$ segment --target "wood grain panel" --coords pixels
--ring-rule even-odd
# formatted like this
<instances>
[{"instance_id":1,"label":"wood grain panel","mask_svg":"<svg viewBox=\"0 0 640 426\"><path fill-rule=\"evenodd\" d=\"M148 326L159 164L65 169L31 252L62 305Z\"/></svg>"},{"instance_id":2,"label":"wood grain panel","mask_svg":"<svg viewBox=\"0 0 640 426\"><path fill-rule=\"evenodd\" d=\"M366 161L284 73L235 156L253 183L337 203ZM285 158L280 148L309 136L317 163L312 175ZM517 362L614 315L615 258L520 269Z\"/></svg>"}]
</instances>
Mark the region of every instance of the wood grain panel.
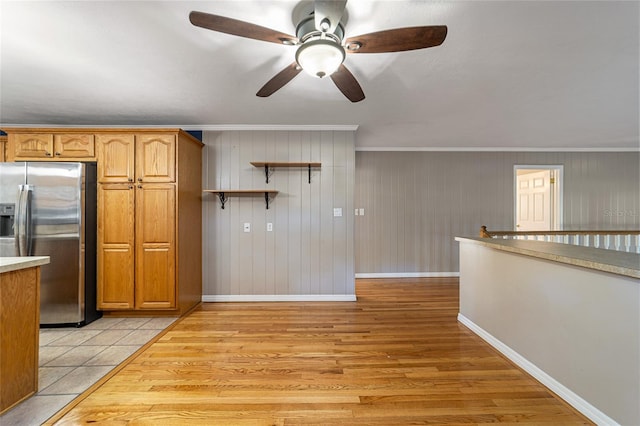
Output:
<instances>
[{"instance_id":1,"label":"wood grain panel","mask_svg":"<svg viewBox=\"0 0 640 426\"><path fill-rule=\"evenodd\" d=\"M54 134L54 156L56 157L68 159L82 159L86 161L96 157L95 150L95 135L91 134Z\"/></svg>"},{"instance_id":2,"label":"wood grain panel","mask_svg":"<svg viewBox=\"0 0 640 426\"><path fill-rule=\"evenodd\" d=\"M176 156L176 136L172 134L147 135L136 135L136 179L145 182L175 182Z\"/></svg>"},{"instance_id":3,"label":"wood grain panel","mask_svg":"<svg viewBox=\"0 0 640 426\"><path fill-rule=\"evenodd\" d=\"M134 287L135 283L134 270L135 254L134 250L135 232L135 191L132 184L98 184L98 216L97 233L98 248L97 257L97 281L98 309L134 309Z\"/></svg>"},{"instance_id":4,"label":"wood grain panel","mask_svg":"<svg viewBox=\"0 0 640 426\"><path fill-rule=\"evenodd\" d=\"M176 292L175 285L176 281L175 236L176 229L175 190L175 184L145 184L137 185L136 195L136 263L135 305L137 309L166 309L176 307Z\"/></svg>"},{"instance_id":5,"label":"wood grain panel","mask_svg":"<svg viewBox=\"0 0 640 426\"><path fill-rule=\"evenodd\" d=\"M131 134L96 134L97 156L98 160L97 167L99 183L120 183L133 182L135 171L135 136Z\"/></svg>"},{"instance_id":6,"label":"wood grain panel","mask_svg":"<svg viewBox=\"0 0 640 426\"><path fill-rule=\"evenodd\" d=\"M457 424L512 423L585 425L592 424L538 382L504 358L456 320L458 311L458 284L454 279L358 281L358 301L333 303L254 303L206 304L180 321L157 341L60 419L59 425L110 422L140 424L248 424L271 425L301 424L346 425Z\"/></svg>"},{"instance_id":7,"label":"wood grain panel","mask_svg":"<svg viewBox=\"0 0 640 426\"><path fill-rule=\"evenodd\" d=\"M202 240L203 236L202 221L202 178L202 154L203 144L181 133L179 137L177 148L177 178L179 189L176 195L177 215L177 239L176 244L177 262L176 266L178 283L178 294L176 295L181 313L185 313L192 307L201 301L203 268L202 261Z\"/></svg>"},{"instance_id":8,"label":"wood grain panel","mask_svg":"<svg viewBox=\"0 0 640 426\"><path fill-rule=\"evenodd\" d=\"M40 159L51 158L53 155L53 135L44 133L20 134L14 134L10 133L8 137L8 154L7 156L10 161L20 161L26 159Z\"/></svg>"},{"instance_id":9,"label":"wood grain panel","mask_svg":"<svg viewBox=\"0 0 640 426\"><path fill-rule=\"evenodd\" d=\"M35 267L0 274L0 404L0 413L4 411L36 392L38 388L39 299L40 267Z\"/></svg>"}]
</instances>

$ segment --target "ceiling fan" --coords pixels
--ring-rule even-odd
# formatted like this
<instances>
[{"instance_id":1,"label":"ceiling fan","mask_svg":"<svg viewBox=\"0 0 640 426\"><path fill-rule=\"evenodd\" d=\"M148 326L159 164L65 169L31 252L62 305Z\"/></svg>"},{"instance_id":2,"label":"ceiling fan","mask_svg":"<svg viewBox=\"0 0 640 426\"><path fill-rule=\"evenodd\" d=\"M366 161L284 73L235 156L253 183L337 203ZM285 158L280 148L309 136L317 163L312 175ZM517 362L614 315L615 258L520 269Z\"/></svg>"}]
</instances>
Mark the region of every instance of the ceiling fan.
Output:
<instances>
[{"instance_id":1,"label":"ceiling fan","mask_svg":"<svg viewBox=\"0 0 640 426\"><path fill-rule=\"evenodd\" d=\"M295 57L295 61L277 74L255 94L260 97L268 97L284 86L303 70L313 76L320 78L329 76L341 92L352 102L362 101L365 97L363 90L356 79L343 63L347 53L378 53L406 51L437 46L443 43L447 34L447 26L422 26L398 28L345 38L345 29L342 21L345 14L346 0L314 0L312 11L301 19L296 28L296 37L267 28L236 19L196 11L192 11L188 17L193 25L219 32L269 42L293 46L298 46Z\"/></svg>"}]
</instances>

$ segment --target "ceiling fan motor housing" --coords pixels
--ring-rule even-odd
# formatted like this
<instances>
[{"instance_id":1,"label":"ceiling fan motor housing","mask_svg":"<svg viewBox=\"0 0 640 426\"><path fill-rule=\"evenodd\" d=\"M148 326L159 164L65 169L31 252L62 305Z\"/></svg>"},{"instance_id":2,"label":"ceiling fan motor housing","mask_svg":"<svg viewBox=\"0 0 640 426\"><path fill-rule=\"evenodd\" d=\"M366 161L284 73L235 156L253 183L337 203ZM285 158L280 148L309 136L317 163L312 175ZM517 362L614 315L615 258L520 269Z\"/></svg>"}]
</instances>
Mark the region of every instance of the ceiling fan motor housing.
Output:
<instances>
[{"instance_id":1,"label":"ceiling fan motor housing","mask_svg":"<svg viewBox=\"0 0 640 426\"><path fill-rule=\"evenodd\" d=\"M337 44L341 44L344 37L344 27L339 23L333 33L323 32L316 28L314 14L312 13L302 20L298 25L296 29L296 35L302 44L303 43L311 38L323 36L323 34L328 38L334 40Z\"/></svg>"}]
</instances>

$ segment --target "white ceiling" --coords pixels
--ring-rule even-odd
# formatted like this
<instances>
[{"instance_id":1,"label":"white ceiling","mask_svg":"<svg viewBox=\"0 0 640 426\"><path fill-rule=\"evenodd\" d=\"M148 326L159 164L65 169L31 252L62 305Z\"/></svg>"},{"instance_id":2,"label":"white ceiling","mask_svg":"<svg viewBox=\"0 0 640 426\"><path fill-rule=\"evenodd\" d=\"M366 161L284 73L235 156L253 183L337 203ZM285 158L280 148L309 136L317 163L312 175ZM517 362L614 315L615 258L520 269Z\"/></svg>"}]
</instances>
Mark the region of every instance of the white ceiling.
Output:
<instances>
[{"instance_id":1,"label":"white ceiling","mask_svg":"<svg viewBox=\"0 0 640 426\"><path fill-rule=\"evenodd\" d=\"M257 98L254 93L275 74L294 60L295 48L208 31L191 25L187 15L193 10L222 15L294 34L293 11L298 1L44 1L0 1L1 27L0 124L7 125L153 125L211 129L226 125L249 128L264 125L359 125L356 146L361 149L422 147L427 148L639 149L640 1L388 1L349 0L346 36L405 26L448 25L448 36L440 47L401 53L348 55L345 64L360 82L367 99L352 105L328 79L318 80L303 73L269 98Z\"/></svg>"}]
</instances>

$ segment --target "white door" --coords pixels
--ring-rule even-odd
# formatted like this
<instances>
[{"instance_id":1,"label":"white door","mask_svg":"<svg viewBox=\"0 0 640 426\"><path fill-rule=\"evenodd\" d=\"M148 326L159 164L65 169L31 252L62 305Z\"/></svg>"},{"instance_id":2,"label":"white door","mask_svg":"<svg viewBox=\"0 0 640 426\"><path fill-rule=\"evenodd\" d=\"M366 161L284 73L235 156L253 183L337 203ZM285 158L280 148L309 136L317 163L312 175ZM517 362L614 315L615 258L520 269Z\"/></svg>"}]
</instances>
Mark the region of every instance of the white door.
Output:
<instances>
[{"instance_id":1,"label":"white door","mask_svg":"<svg viewBox=\"0 0 640 426\"><path fill-rule=\"evenodd\" d=\"M524 170L517 175L516 226L516 231L543 231L552 229L551 170L540 170L530 171Z\"/></svg>"}]
</instances>

